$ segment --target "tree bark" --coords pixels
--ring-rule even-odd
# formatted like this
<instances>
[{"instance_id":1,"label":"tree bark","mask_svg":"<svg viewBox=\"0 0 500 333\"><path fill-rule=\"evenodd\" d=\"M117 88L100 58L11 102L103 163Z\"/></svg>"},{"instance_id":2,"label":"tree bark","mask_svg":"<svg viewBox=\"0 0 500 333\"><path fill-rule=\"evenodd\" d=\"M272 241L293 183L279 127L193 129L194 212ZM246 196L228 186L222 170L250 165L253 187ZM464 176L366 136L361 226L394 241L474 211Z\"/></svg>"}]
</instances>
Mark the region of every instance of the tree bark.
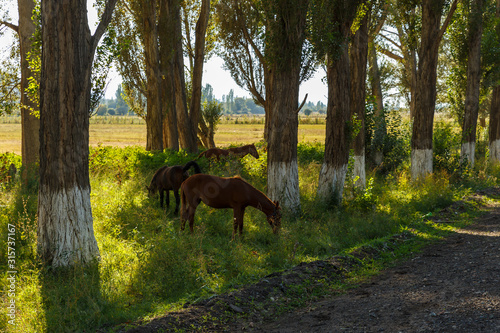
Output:
<instances>
[{"instance_id":1,"label":"tree bark","mask_svg":"<svg viewBox=\"0 0 500 333\"><path fill-rule=\"evenodd\" d=\"M158 31L156 23L157 12L155 0L148 0L141 3L143 30L145 68L147 83L147 88L146 92L147 100L147 108L146 121L148 129L148 140L147 147L153 151L163 151L163 119L161 97L160 74L159 70L160 62L158 44Z\"/></svg>"},{"instance_id":2,"label":"tree bark","mask_svg":"<svg viewBox=\"0 0 500 333\"><path fill-rule=\"evenodd\" d=\"M375 99L375 118L374 131L372 143L373 162L378 166L383 162L383 143L387 134L385 118L385 113L383 99L383 94L381 84L380 71L378 65L378 60L376 48L374 42L372 41L369 47L369 60L370 78L372 94Z\"/></svg>"},{"instance_id":3,"label":"tree bark","mask_svg":"<svg viewBox=\"0 0 500 333\"><path fill-rule=\"evenodd\" d=\"M347 47L344 47L338 59L332 60L328 60L327 68L328 96L326 128L325 154L323 163L320 171L318 189L317 193L319 197L334 204L338 205L342 202L343 190L347 170L349 154L351 128L350 123L350 90L351 85L350 81L349 58Z\"/></svg>"},{"instance_id":4,"label":"tree bark","mask_svg":"<svg viewBox=\"0 0 500 333\"><path fill-rule=\"evenodd\" d=\"M432 149L433 125L436 97L437 64L438 58L439 45L443 35L456 8L457 1L455 0L451 7L444 25L440 28L442 12L444 4L444 0L422 0L422 15L421 44L419 50L419 57L417 75L415 99L415 113L411 143L411 173L413 179L421 178L433 172Z\"/></svg>"},{"instance_id":5,"label":"tree bark","mask_svg":"<svg viewBox=\"0 0 500 333\"><path fill-rule=\"evenodd\" d=\"M465 101L464 120L462 128L461 160L467 160L470 166L474 167L476 135L477 123L479 108L479 101L481 74L481 38L483 29L482 26L482 14L483 0L474 0L472 3L472 10L470 15L468 46L467 81L465 96Z\"/></svg>"},{"instance_id":6,"label":"tree bark","mask_svg":"<svg viewBox=\"0 0 500 333\"><path fill-rule=\"evenodd\" d=\"M489 134L489 158L491 162L496 163L500 163L500 85L496 85L493 89L491 104L490 109Z\"/></svg>"},{"instance_id":7,"label":"tree bark","mask_svg":"<svg viewBox=\"0 0 500 333\"><path fill-rule=\"evenodd\" d=\"M36 28L32 20L33 10L36 4L31 0L18 0L19 23L18 28L18 32L20 43L21 71L21 110L22 144L21 154L22 156L22 178L25 183L36 174L39 160L39 156L40 142L39 138L40 120L32 111L38 110L38 105L29 99L26 92L29 85L28 78L34 76L29 67L27 58L32 46L32 38Z\"/></svg>"},{"instance_id":8,"label":"tree bark","mask_svg":"<svg viewBox=\"0 0 500 333\"><path fill-rule=\"evenodd\" d=\"M276 5L269 1L266 15L272 16L274 20L268 26L268 39L270 62L270 81L272 93L266 92L266 97L270 106L271 112L268 116L270 125L268 135L268 195L273 200L277 200L285 208L294 214L300 213L300 202L297 155L298 131L298 104L303 45L306 31L306 16L309 0L283 1Z\"/></svg>"},{"instance_id":9,"label":"tree bark","mask_svg":"<svg viewBox=\"0 0 500 333\"><path fill-rule=\"evenodd\" d=\"M202 132L198 130L199 122L206 126L203 119L200 115L201 111L201 94L205 47L205 38L210 12L210 0L202 0L200 15L195 28L195 52L192 82L192 93L190 103L190 118L195 130L198 134Z\"/></svg>"},{"instance_id":10,"label":"tree bark","mask_svg":"<svg viewBox=\"0 0 500 333\"><path fill-rule=\"evenodd\" d=\"M160 47L159 51L160 55L161 95L161 104L163 107L164 120L163 125L163 139L164 147L174 151L179 151L179 138L177 124L177 117L175 107L175 94L174 71L174 44L172 39L175 29L175 18L172 4L172 0L160 0L159 8L158 29L158 34Z\"/></svg>"},{"instance_id":11,"label":"tree bark","mask_svg":"<svg viewBox=\"0 0 500 333\"><path fill-rule=\"evenodd\" d=\"M40 182L38 201L38 231L37 244L38 254L46 265L53 267L67 266L77 263L87 263L99 257L99 251L93 230L93 222L90 202L89 159L89 122L91 83L91 71L93 59L97 45L108 23L117 0L108 1L102 19L97 28L95 34L91 36L87 19L86 0L70 0L63 2L55 0L43 0L41 4L42 22L42 64L40 88Z\"/></svg>"},{"instance_id":12,"label":"tree bark","mask_svg":"<svg viewBox=\"0 0 500 333\"><path fill-rule=\"evenodd\" d=\"M490 110L489 133L489 158L491 162L496 163L500 163L500 84L496 84L493 88ZM496 7L496 18L500 20L500 0L497 0ZM500 22L496 28L497 34L500 35Z\"/></svg>"},{"instance_id":13,"label":"tree bark","mask_svg":"<svg viewBox=\"0 0 500 333\"><path fill-rule=\"evenodd\" d=\"M325 148L324 160L320 171L317 195L324 201L336 205L340 205L342 201L343 191L348 165L350 143L352 130L351 111L351 88L350 61L348 49L349 38L351 34L350 28L361 1L350 2L345 1L331 5L327 14L330 26L334 26L325 33L337 37L326 44L328 95ZM365 57L365 67L366 65L366 54Z\"/></svg>"},{"instance_id":14,"label":"tree bark","mask_svg":"<svg viewBox=\"0 0 500 333\"><path fill-rule=\"evenodd\" d=\"M197 133L195 125L191 121L188 111L186 92L186 87L184 73L184 65L182 39L182 31L180 13L180 6L178 0L173 0L173 8L175 20L175 26L173 38L174 40L174 73L175 95L175 104L180 145L181 147L189 152L197 152Z\"/></svg>"},{"instance_id":15,"label":"tree bark","mask_svg":"<svg viewBox=\"0 0 500 333\"><path fill-rule=\"evenodd\" d=\"M354 170L353 175L357 180L355 185L364 189L366 185L365 154L365 110L366 88L367 63L368 53L368 23L370 19L370 9L369 7L362 21L360 28L357 30L353 38L349 53L351 85L350 93L351 103L351 115L356 117L356 121L360 123L359 131L354 140Z\"/></svg>"}]
</instances>

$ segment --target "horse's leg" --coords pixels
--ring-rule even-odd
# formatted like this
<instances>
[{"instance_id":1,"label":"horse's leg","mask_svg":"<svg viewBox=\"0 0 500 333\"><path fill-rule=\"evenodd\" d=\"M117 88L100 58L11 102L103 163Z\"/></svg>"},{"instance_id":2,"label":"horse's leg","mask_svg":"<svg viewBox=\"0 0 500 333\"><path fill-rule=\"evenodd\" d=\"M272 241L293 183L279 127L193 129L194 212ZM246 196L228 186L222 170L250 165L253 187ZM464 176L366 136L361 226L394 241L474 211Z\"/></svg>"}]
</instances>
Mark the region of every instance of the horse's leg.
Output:
<instances>
[{"instance_id":1,"label":"horse's leg","mask_svg":"<svg viewBox=\"0 0 500 333\"><path fill-rule=\"evenodd\" d=\"M194 231L194 219L196 208L196 206L193 207L191 204L188 209L188 216L190 232L193 233Z\"/></svg>"},{"instance_id":2,"label":"horse's leg","mask_svg":"<svg viewBox=\"0 0 500 333\"><path fill-rule=\"evenodd\" d=\"M181 188L181 204L182 202L180 218L181 220L181 230L184 230L186 221L188 217L188 211L189 207L185 191L184 192Z\"/></svg>"},{"instance_id":3,"label":"horse's leg","mask_svg":"<svg viewBox=\"0 0 500 333\"><path fill-rule=\"evenodd\" d=\"M160 207L163 208L164 191L164 190L165 189L161 189L159 190L160 200Z\"/></svg>"},{"instance_id":4,"label":"horse's leg","mask_svg":"<svg viewBox=\"0 0 500 333\"><path fill-rule=\"evenodd\" d=\"M238 223L239 229L240 238L242 237L243 225L243 221L244 217L245 207L242 207L241 211L241 215L239 219L239 225Z\"/></svg>"},{"instance_id":5,"label":"horse's leg","mask_svg":"<svg viewBox=\"0 0 500 333\"><path fill-rule=\"evenodd\" d=\"M243 222L244 208L240 207L234 207L233 210L233 230L232 239L234 240L239 228L239 233L241 237L242 234Z\"/></svg>"},{"instance_id":6,"label":"horse's leg","mask_svg":"<svg viewBox=\"0 0 500 333\"><path fill-rule=\"evenodd\" d=\"M174 196L175 196L176 206L174 212L175 215L178 214L179 207L180 201L179 192L175 190L173 190Z\"/></svg>"},{"instance_id":7,"label":"horse's leg","mask_svg":"<svg viewBox=\"0 0 500 333\"><path fill-rule=\"evenodd\" d=\"M164 191L166 192L165 203L166 201L166 211L168 210L169 206L169 190Z\"/></svg>"}]
</instances>

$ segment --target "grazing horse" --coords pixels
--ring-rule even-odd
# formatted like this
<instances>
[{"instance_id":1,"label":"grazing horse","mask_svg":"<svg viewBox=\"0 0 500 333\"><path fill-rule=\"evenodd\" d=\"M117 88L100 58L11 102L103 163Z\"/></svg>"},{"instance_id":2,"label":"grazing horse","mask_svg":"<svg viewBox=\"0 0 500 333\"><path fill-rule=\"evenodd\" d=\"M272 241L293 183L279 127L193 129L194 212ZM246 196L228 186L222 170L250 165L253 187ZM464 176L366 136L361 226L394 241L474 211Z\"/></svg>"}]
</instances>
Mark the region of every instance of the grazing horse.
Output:
<instances>
[{"instance_id":1,"label":"grazing horse","mask_svg":"<svg viewBox=\"0 0 500 333\"><path fill-rule=\"evenodd\" d=\"M181 230L184 230L186 221L189 220L190 231L193 232L194 217L196 209L200 202L204 202L208 206L219 209L226 208L232 208L234 214L232 238L234 238L238 230L241 237L242 234L244 213L247 206L251 206L260 210L265 214L270 225L275 233L279 230L281 222L281 210L278 202L272 202L267 196L239 177L226 178L203 174L198 174L190 177L181 184Z\"/></svg>"},{"instance_id":2,"label":"grazing horse","mask_svg":"<svg viewBox=\"0 0 500 333\"><path fill-rule=\"evenodd\" d=\"M228 156L231 154L235 155L241 158L249 154L250 154L257 159L260 158L256 148L254 144L253 144L243 146L225 149L217 148L211 148L201 153L198 158L204 157L208 158L215 157L218 161L220 156Z\"/></svg>"},{"instance_id":3,"label":"grazing horse","mask_svg":"<svg viewBox=\"0 0 500 333\"><path fill-rule=\"evenodd\" d=\"M198 165L195 161L190 161L183 166L179 165L168 167L169 166L164 166L157 170L154 175L149 186L147 188L150 196L159 192L160 196L160 205L163 209L163 204L164 192L166 192L166 207L169 208L169 191L172 190L175 196L176 204L174 214L178 213L180 199L179 194L179 189L183 181L184 181L190 176L187 172L192 166L197 174L201 173L200 167Z\"/></svg>"}]
</instances>

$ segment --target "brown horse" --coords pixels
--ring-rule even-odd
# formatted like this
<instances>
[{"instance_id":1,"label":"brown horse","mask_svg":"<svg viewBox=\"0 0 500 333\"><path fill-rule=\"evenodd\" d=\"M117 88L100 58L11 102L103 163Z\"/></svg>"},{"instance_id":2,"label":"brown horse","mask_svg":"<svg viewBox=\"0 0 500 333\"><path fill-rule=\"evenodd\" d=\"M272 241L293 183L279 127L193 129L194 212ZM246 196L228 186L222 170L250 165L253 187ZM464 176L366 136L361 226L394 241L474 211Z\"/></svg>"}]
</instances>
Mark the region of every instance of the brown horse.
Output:
<instances>
[{"instance_id":1,"label":"brown horse","mask_svg":"<svg viewBox=\"0 0 500 333\"><path fill-rule=\"evenodd\" d=\"M211 148L201 153L198 158L204 157L208 158L215 157L218 161L220 156L228 156L232 154L241 158L249 154L258 159L259 155L256 148L254 144L253 144L243 146L225 149L217 148Z\"/></svg>"},{"instance_id":2,"label":"brown horse","mask_svg":"<svg viewBox=\"0 0 500 333\"><path fill-rule=\"evenodd\" d=\"M179 165L168 167L169 166L164 166L157 170L154 175L149 186L147 187L150 197L158 192L160 195L160 205L163 209L163 204L164 192L166 192L166 210L169 206L169 191L172 190L175 196L176 204L174 214L178 213L180 199L179 194L179 189L183 181L184 181L190 176L187 172L189 168L193 167L196 174L201 173L200 167L198 165L195 161L190 161L183 166Z\"/></svg>"},{"instance_id":3,"label":"brown horse","mask_svg":"<svg viewBox=\"0 0 500 333\"><path fill-rule=\"evenodd\" d=\"M194 217L196 209L200 202L204 202L208 206L219 209L224 208L232 208L234 213L233 228L233 240L238 230L240 235L242 235L244 211L247 206L251 206L260 210L266 215L268 222L271 226L274 233L277 233L281 223L281 210L278 202L272 202L267 196L239 177L226 178L203 174L198 174L190 177L181 184L181 230L184 230L186 221L189 220L190 231L193 232Z\"/></svg>"}]
</instances>

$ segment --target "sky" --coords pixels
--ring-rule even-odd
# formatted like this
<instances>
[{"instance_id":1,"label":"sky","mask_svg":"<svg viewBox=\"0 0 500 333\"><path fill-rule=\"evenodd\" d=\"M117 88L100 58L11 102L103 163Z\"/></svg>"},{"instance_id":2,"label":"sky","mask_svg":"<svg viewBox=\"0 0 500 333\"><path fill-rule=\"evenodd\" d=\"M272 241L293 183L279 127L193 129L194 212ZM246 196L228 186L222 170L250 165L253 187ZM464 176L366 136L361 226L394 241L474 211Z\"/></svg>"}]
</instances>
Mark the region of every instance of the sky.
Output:
<instances>
[{"instance_id":1,"label":"sky","mask_svg":"<svg viewBox=\"0 0 500 333\"><path fill-rule=\"evenodd\" d=\"M228 95L229 91L233 88L235 97L251 97L249 92L239 87L232 78L229 72L223 69L223 61L220 57L214 56L204 65L203 84L204 87L207 83L212 86L215 97L219 100L222 100L222 95ZM306 93L308 94L307 102L312 101L315 105L319 100L326 104L327 98L327 86L320 79L325 75L323 70L319 68L313 77L301 85L300 90L299 103L301 103ZM121 76L114 70L112 70L109 75L110 82L108 85L105 95L106 98L114 98L118 86L121 82Z\"/></svg>"},{"instance_id":2,"label":"sky","mask_svg":"<svg viewBox=\"0 0 500 333\"><path fill-rule=\"evenodd\" d=\"M204 64L203 86L208 83L213 87L214 95L218 100L222 100L222 96L227 94L233 88L235 97L251 97L249 92L239 87L230 76L229 72L223 69L223 61L220 57L214 56ZM315 103L321 101L326 104L327 98L327 86L320 80L325 74L322 69L318 69L313 77L301 85L299 93L299 103L302 101L306 93L309 95L307 101ZM105 94L105 98L114 98L118 86L121 82L121 77L114 68L109 73L109 82ZM97 16L93 6L94 1L87 1L88 17L90 29L93 33L97 25ZM11 1L12 7L9 14L13 17L13 22L17 22L17 2ZM0 41L2 48L8 43L7 37L2 37L2 41Z\"/></svg>"}]
</instances>

